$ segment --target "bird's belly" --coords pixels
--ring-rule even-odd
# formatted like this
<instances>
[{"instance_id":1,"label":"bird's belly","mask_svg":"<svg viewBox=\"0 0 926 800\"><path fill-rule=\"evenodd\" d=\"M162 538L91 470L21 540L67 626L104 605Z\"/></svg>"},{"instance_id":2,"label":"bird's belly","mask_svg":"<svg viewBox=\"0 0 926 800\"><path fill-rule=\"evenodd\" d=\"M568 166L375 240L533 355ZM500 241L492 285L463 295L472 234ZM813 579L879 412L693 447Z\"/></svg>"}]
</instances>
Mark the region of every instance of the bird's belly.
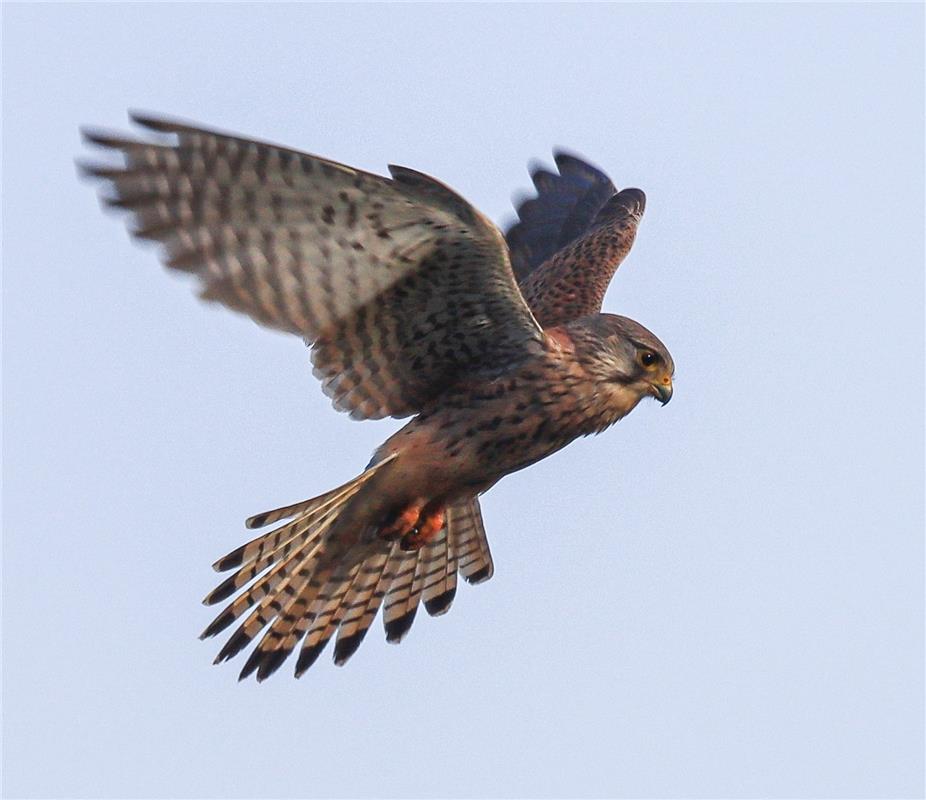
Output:
<instances>
[{"instance_id":1,"label":"bird's belly","mask_svg":"<svg viewBox=\"0 0 926 800\"><path fill-rule=\"evenodd\" d=\"M377 453L377 457L398 453L396 473L407 493L430 498L439 497L450 501L485 491L506 475L528 466L555 452L584 432L573 428L569 415L558 413L553 405L519 408L508 403L483 401L470 408L447 408L421 419L413 420L384 444Z\"/></svg>"}]
</instances>

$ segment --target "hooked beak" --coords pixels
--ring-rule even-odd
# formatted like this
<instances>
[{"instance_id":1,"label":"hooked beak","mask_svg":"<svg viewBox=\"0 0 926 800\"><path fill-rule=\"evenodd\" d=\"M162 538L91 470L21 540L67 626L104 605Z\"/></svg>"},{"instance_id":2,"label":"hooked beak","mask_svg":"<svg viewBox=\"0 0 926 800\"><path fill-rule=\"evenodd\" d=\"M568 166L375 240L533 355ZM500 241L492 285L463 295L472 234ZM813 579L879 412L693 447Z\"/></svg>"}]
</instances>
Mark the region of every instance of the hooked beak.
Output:
<instances>
[{"instance_id":1,"label":"hooked beak","mask_svg":"<svg viewBox=\"0 0 926 800\"><path fill-rule=\"evenodd\" d=\"M671 400L673 392L673 387L671 381L667 378L662 382L652 384L655 396L661 403L664 406Z\"/></svg>"}]
</instances>

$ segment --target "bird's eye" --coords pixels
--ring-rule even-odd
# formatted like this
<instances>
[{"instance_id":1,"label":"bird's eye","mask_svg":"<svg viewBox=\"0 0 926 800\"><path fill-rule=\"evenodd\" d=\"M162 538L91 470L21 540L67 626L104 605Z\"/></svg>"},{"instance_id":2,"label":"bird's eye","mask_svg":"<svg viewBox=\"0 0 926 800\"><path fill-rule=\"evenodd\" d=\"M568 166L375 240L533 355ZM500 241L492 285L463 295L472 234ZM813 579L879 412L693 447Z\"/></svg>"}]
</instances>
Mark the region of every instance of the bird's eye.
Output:
<instances>
[{"instance_id":1,"label":"bird's eye","mask_svg":"<svg viewBox=\"0 0 926 800\"><path fill-rule=\"evenodd\" d=\"M648 368L653 366L657 361L658 356L654 353L649 351L645 351L640 356L640 361L643 366Z\"/></svg>"}]
</instances>

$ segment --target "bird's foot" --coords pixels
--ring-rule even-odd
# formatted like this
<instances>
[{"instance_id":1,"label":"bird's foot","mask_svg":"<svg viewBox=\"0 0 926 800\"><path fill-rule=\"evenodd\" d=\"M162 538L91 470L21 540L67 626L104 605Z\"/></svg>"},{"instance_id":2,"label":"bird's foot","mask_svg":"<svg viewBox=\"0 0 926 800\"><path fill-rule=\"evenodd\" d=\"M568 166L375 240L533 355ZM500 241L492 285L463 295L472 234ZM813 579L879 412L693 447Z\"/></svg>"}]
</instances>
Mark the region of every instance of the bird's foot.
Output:
<instances>
[{"instance_id":1,"label":"bird's foot","mask_svg":"<svg viewBox=\"0 0 926 800\"><path fill-rule=\"evenodd\" d=\"M443 527L445 520L445 510L443 506L438 506L434 508L425 508L418 520L414 528L403 536L400 545L401 549L405 551L414 551L433 541Z\"/></svg>"},{"instance_id":2,"label":"bird's foot","mask_svg":"<svg viewBox=\"0 0 926 800\"><path fill-rule=\"evenodd\" d=\"M386 541L394 541L405 536L415 528L423 510L423 503L417 502L409 505L399 511L389 518L387 522L379 527L379 536Z\"/></svg>"},{"instance_id":3,"label":"bird's foot","mask_svg":"<svg viewBox=\"0 0 926 800\"><path fill-rule=\"evenodd\" d=\"M390 542L400 539L400 548L405 551L414 551L433 541L445 523L445 509L443 505L425 504L420 501L409 504L398 512L379 528L379 537Z\"/></svg>"}]
</instances>

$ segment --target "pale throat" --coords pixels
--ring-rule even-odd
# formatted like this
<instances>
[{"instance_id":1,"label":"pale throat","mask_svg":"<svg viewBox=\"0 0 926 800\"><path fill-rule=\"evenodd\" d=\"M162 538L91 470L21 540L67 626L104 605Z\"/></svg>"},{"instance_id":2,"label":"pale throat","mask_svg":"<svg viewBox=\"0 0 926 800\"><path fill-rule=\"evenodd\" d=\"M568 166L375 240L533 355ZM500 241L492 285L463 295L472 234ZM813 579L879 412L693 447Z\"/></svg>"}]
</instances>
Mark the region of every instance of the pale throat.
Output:
<instances>
[{"instance_id":1,"label":"pale throat","mask_svg":"<svg viewBox=\"0 0 926 800\"><path fill-rule=\"evenodd\" d=\"M640 388L639 381L625 384L607 380L595 381L595 387L589 399L585 412L586 420L583 433L598 433L609 427L631 412L646 394L645 390Z\"/></svg>"}]
</instances>

